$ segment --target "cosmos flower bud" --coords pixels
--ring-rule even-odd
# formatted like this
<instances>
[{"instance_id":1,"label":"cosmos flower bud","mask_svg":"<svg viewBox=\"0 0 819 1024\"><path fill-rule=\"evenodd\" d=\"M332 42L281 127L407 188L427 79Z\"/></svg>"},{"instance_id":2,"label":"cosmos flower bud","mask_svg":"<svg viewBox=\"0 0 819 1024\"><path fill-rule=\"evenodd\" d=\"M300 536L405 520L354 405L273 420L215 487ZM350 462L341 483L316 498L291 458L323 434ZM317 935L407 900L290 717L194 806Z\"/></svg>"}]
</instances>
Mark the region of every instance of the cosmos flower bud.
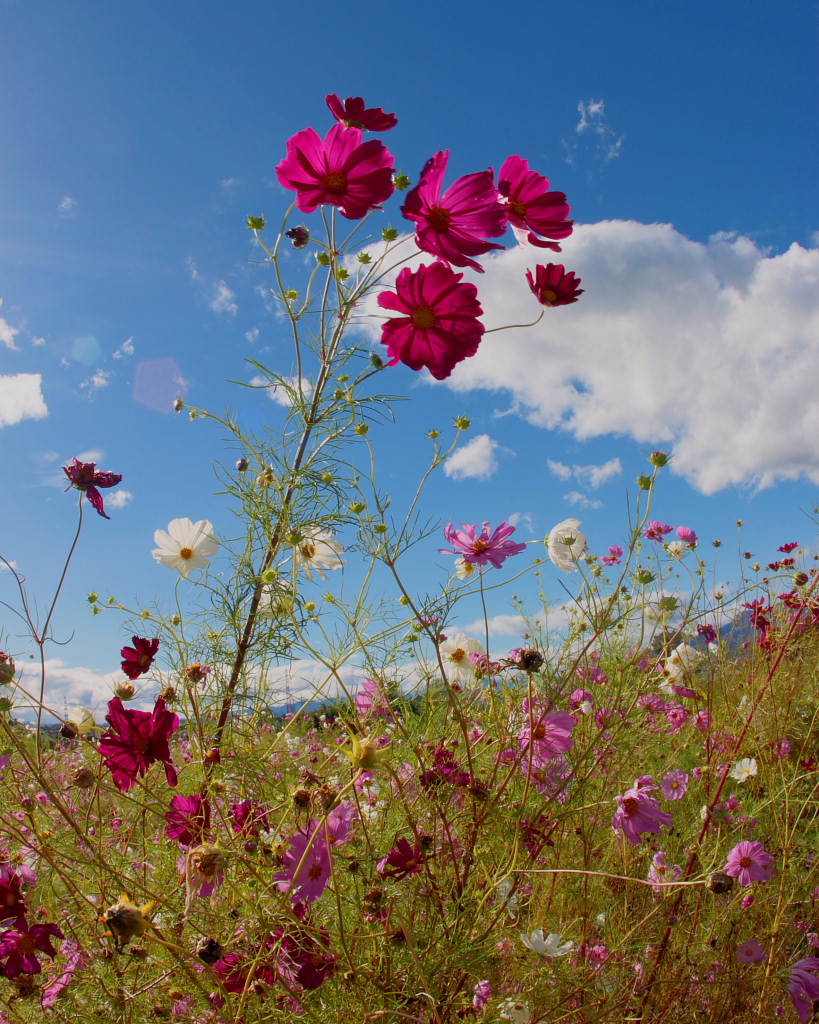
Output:
<instances>
[{"instance_id":1,"label":"cosmos flower bud","mask_svg":"<svg viewBox=\"0 0 819 1024\"><path fill-rule=\"evenodd\" d=\"M221 959L224 953L224 947L214 938L205 937L200 940L195 948L196 956L205 963L211 965Z\"/></svg>"},{"instance_id":2,"label":"cosmos flower bud","mask_svg":"<svg viewBox=\"0 0 819 1024\"><path fill-rule=\"evenodd\" d=\"M308 243L310 239L310 233L307 227L303 225L299 225L286 231L285 235L293 244L294 248L299 249L305 247Z\"/></svg>"},{"instance_id":3,"label":"cosmos flower bud","mask_svg":"<svg viewBox=\"0 0 819 1024\"><path fill-rule=\"evenodd\" d=\"M236 470L239 472L244 472L248 469L249 463L247 457L240 457L236 462Z\"/></svg>"},{"instance_id":4,"label":"cosmos flower bud","mask_svg":"<svg viewBox=\"0 0 819 1024\"><path fill-rule=\"evenodd\" d=\"M176 413L180 413L184 407L184 401L181 396L177 396L173 404L173 408Z\"/></svg>"},{"instance_id":5,"label":"cosmos flower bud","mask_svg":"<svg viewBox=\"0 0 819 1024\"><path fill-rule=\"evenodd\" d=\"M136 688L133 682L129 681L123 681L116 684L114 690L115 696L120 698L122 700L130 700L136 695Z\"/></svg>"},{"instance_id":6,"label":"cosmos flower bud","mask_svg":"<svg viewBox=\"0 0 819 1024\"><path fill-rule=\"evenodd\" d=\"M0 651L0 685L10 683L14 677L16 669L14 659L9 655L4 652Z\"/></svg>"},{"instance_id":7,"label":"cosmos flower bud","mask_svg":"<svg viewBox=\"0 0 819 1024\"><path fill-rule=\"evenodd\" d=\"M518 668L527 672L537 671L543 664L544 659L542 654L536 650L531 648L522 648L518 650L515 659L515 663Z\"/></svg>"}]
</instances>

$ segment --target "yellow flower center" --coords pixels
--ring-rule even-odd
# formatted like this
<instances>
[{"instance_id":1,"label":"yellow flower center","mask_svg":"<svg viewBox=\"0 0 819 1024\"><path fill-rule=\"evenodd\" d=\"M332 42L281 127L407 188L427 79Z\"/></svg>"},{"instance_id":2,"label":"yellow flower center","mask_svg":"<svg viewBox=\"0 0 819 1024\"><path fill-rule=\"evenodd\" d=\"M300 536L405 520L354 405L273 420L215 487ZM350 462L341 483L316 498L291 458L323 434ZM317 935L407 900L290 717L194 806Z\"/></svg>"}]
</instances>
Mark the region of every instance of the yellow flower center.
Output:
<instances>
[{"instance_id":1,"label":"yellow flower center","mask_svg":"<svg viewBox=\"0 0 819 1024\"><path fill-rule=\"evenodd\" d=\"M472 549L475 554L479 554L482 553L488 549L489 545L487 541L482 539L479 539L474 542Z\"/></svg>"},{"instance_id":2,"label":"yellow flower center","mask_svg":"<svg viewBox=\"0 0 819 1024\"><path fill-rule=\"evenodd\" d=\"M312 560L314 558L316 549L314 544L311 542L306 542L302 544L300 551L303 557L308 560Z\"/></svg>"},{"instance_id":3,"label":"yellow flower center","mask_svg":"<svg viewBox=\"0 0 819 1024\"><path fill-rule=\"evenodd\" d=\"M193 549L189 547L184 547L180 549L179 556L182 559L186 561L193 557L194 553Z\"/></svg>"},{"instance_id":4,"label":"yellow flower center","mask_svg":"<svg viewBox=\"0 0 819 1024\"><path fill-rule=\"evenodd\" d=\"M433 207L429 212L427 219L430 228L439 232L446 230L449 226L451 222L451 214L445 208L439 207Z\"/></svg>"},{"instance_id":5,"label":"yellow flower center","mask_svg":"<svg viewBox=\"0 0 819 1024\"><path fill-rule=\"evenodd\" d=\"M463 649L459 648L453 652L450 656L451 661L458 663L462 661L466 658L466 653Z\"/></svg>"},{"instance_id":6,"label":"yellow flower center","mask_svg":"<svg viewBox=\"0 0 819 1024\"><path fill-rule=\"evenodd\" d=\"M558 296L557 292L551 289L544 289L541 299L542 304L549 304L553 303L557 300Z\"/></svg>"},{"instance_id":7,"label":"yellow flower center","mask_svg":"<svg viewBox=\"0 0 819 1024\"><path fill-rule=\"evenodd\" d=\"M428 306L424 306L414 309L411 316L414 326L421 330L429 330L435 325L436 321L435 313Z\"/></svg>"},{"instance_id":8,"label":"yellow flower center","mask_svg":"<svg viewBox=\"0 0 819 1024\"><path fill-rule=\"evenodd\" d=\"M508 209L512 215L520 219L525 219L526 213L526 205L519 200L510 200L508 204Z\"/></svg>"},{"instance_id":9,"label":"yellow flower center","mask_svg":"<svg viewBox=\"0 0 819 1024\"><path fill-rule=\"evenodd\" d=\"M334 194L342 194L346 191L347 185L347 179L346 175L340 172L333 172L324 176L321 183L325 190Z\"/></svg>"}]
</instances>

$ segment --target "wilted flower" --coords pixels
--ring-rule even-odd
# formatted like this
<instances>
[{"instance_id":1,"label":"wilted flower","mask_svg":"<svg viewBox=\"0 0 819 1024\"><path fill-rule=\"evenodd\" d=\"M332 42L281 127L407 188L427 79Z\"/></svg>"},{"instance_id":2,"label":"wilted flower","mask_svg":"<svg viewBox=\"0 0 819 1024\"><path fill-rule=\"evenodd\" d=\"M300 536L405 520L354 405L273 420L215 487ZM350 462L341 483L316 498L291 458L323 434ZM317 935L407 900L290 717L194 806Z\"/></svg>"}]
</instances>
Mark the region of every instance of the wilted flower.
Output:
<instances>
[{"instance_id":1,"label":"wilted flower","mask_svg":"<svg viewBox=\"0 0 819 1024\"><path fill-rule=\"evenodd\" d=\"M121 651L122 663L122 669L129 679L133 680L146 673L150 668L159 648L160 641L156 638L150 640L142 637L132 636L133 647L124 646Z\"/></svg>"},{"instance_id":2,"label":"wilted flower","mask_svg":"<svg viewBox=\"0 0 819 1024\"><path fill-rule=\"evenodd\" d=\"M475 1010L480 1013L484 1009L492 995L492 987L489 980L481 980L473 987L473 996L472 1005Z\"/></svg>"},{"instance_id":3,"label":"wilted flower","mask_svg":"<svg viewBox=\"0 0 819 1024\"><path fill-rule=\"evenodd\" d=\"M565 572L572 572L577 568L577 564L587 550L587 543L585 535L578 529L582 522L574 518L570 518L561 522L550 531L547 541L547 548L550 559L559 568Z\"/></svg>"},{"instance_id":4,"label":"wilted flower","mask_svg":"<svg viewBox=\"0 0 819 1024\"><path fill-rule=\"evenodd\" d=\"M468 562L480 565L490 563L496 568L500 568L504 560L525 550L527 544L510 541L509 538L516 528L504 521L491 532L490 522L483 522L480 534L476 535L477 525L463 523L460 531L451 522L444 530L446 540L452 545L452 549L439 549L440 553L459 554Z\"/></svg>"},{"instance_id":5,"label":"wilted flower","mask_svg":"<svg viewBox=\"0 0 819 1024\"><path fill-rule=\"evenodd\" d=\"M328 579L324 570L335 570L341 568L343 564L342 554L344 550L341 544L333 539L333 534L317 527L303 530L301 538L294 546L294 561L296 565L304 570L308 578L312 581L312 569L316 570L322 579Z\"/></svg>"},{"instance_id":6,"label":"wilted flower","mask_svg":"<svg viewBox=\"0 0 819 1024\"><path fill-rule=\"evenodd\" d=\"M435 263L430 266L423 264L414 271L408 267L403 268L396 278L394 292L384 291L378 295L378 306L403 314L386 320L382 325L382 344L386 345L390 358L388 365L395 365L400 361L417 372L426 367L436 380L447 379L457 363L477 353L485 328L478 318L484 312L477 298L477 288L471 283L462 282L462 276L441 263Z\"/></svg>"},{"instance_id":7,"label":"wilted flower","mask_svg":"<svg viewBox=\"0 0 819 1024\"><path fill-rule=\"evenodd\" d=\"M200 895L205 898L212 896L224 881L225 857L221 850L209 843L203 843L189 850L184 859L185 869L184 874L186 891L185 916L189 915L193 907L196 897Z\"/></svg>"},{"instance_id":8,"label":"wilted flower","mask_svg":"<svg viewBox=\"0 0 819 1024\"><path fill-rule=\"evenodd\" d=\"M361 97L348 97L343 103L337 94L330 94L326 96L326 104L336 120L350 127L372 131L385 131L394 127L398 122L394 114L384 112L382 108L366 108L364 101Z\"/></svg>"},{"instance_id":9,"label":"wilted flower","mask_svg":"<svg viewBox=\"0 0 819 1024\"><path fill-rule=\"evenodd\" d=\"M107 488L120 484L123 475L110 472L97 472L95 463L83 463L75 457L71 465L62 467L64 472L70 481L70 485L85 493L93 508L104 518L111 519L104 511L103 499L97 488Z\"/></svg>"},{"instance_id":10,"label":"wilted flower","mask_svg":"<svg viewBox=\"0 0 819 1024\"><path fill-rule=\"evenodd\" d=\"M154 909L155 903L138 906L131 901L128 895L123 893L120 897L120 901L109 908L102 919L108 930L108 934L112 937L117 948L127 945L133 937L140 937L153 927L149 916Z\"/></svg>"},{"instance_id":11,"label":"wilted flower","mask_svg":"<svg viewBox=\"0 0 819 1024\"><path fill-rule=\"evenodd\" d=\"M0 685L7 684L13 680L16 670L16 666L12 656L0 650Z\"/></svg>"},{"instance_id":12,"label":"wilted flower","mask_svg":"<svg viewBox=\"0 0 819 1024\"><path fill-rule=\"evenodd\" d=\"M163 697L158 697L153 712L145 712L134 709L125 709L120 698L116 697L109 701L107 719L111 728L100 739L99 750L112 774L115 785L125 793L135 785L137 778L145 776L149 767L157 760L164 765L166 778L169 785L176 786L177 776L169 749L169 739L179 726L179 716L167 710Z\"/></svg>"},{"instance_id":13,"label":"wilted flower","mask_svg":"<svg viewBox=\"0 0 819 1024\"><path fill-rule=\"evenodd\" d=\"M296 205L302 213L312 213L322 204L334 205L347 219L359 219L389 198L394 189L393 180L394 165L392 155L377 139L364 142L360 129L337 124L330 129L324 141L312 128L302 130L288 140L286 158L275 168L280 185L297 192Z\"/></svg>"},{"instance_id":14,"label":"wilted flower","mask_svg":"<svg viewBox=\"0 0 819 1024\"><path fill-rule=\"evenodd\" d=\"M661 883L678 880L682 875L683 871L679 865L667 865L667 854L663 851L659 851L652 857L652 865L649 870L648 879L650 882L655 883L652 887L653 891L659 894L663 892L663 886Z\"/></svg>"},{"instance_id":15,"label":"wilted flower","mask_svg":"<svg viewBox=\"0 0 819 1024\"><path fill-rule=\"evenodd\" d=\"M529 1008L526 1004L510 999L506 999L498 1005L498 1009L499 1015L503 1018L511 1021L515 1024L531 1024L532 1018L531 1012Z\"/></svg>"},{"instance_id":16,"label":"wilted flower","mask_svg":"<svg viewBox=\"0 0 819 1024\"><path fill-rule=\"evenodd\" d=\"M584 289L578 288L581 281L573 272L566 272L564 265L549 264L545 266L541 265L536 265L534 278L530 270L525 271L530 289L541 304L546 307L554 307L573 303L578 301L579 295L584 293Z\"/></svg>"},{"instance_id":17,"label":"wilted flower","mask_svg":"<svg viewBox=\"0 0 819 1024\"><path fill-rule=\"evenodd\" d=\"M504 247L485 239L504 234L507 224L507 209L499 203L492 170L470 174L459 179L443 194L441 190L449 155L448 150L436 153L424 166L417 186L409 192L401 211L404 217L416 223L416 243L421 250L457 267L470 267L481 273L484 269L471 257Z\"/></svg>"},{"instance_id":18,"label":"wilted flower","mask_svg":"<svg viewBox=\"0 0 819 1024\"><path fill-rule=\"evenodd\" d=\"M731 877L736 877L739 883L744 886L750 886L754 881L767 882L770 878L774 870L774 858L766 851L761 843L756 841L741 841L729 853L724 872Z\"/></svg>"},{"instance_id":19,"label":"wilted flower","mask_svg":"<svg viewBox=\"0 0 819 1024\"><path fill-rule=\"evenodd\" d=\"M151 552L156 561L180 572L185 578L191 570L207 568L211 557L215 555L219 545L213 534L213 524L207 520L200 520L194 523L188 517L171 520L167 531L157 530L154 534L154 540L158 547Z\"/></svg>"},{"instance_id":20,"label":"wilted flower","mask_svg":"<svg viewBox=\"0 0 819 1024\"><path fill-rule=\"evenodd\" d=\"M543 929L537 929L529 935L521 934L520 938L526 947L540 955L550 958L562 956L568 953L574 944L571 940L561 945L561 935L554 933L550 933L545 938Z\"/></svg>"},{"instance_id":21,"label":"wilted flower","mask_svg":"<svg viewBox=\"0 0 819 1024\"><path fill-rule=\"evenodd\" d=\"M661 834L662 826L670 827L673 819L669 813L661 811L657 800L648 793L656 786L646 784L639 778L633 787L620 796L615 797L618 808L612 819L612 827L614 831L626 837L630 844L635 845L641 842L641 836L645 833Z\"/></svg>"}]
</instances>

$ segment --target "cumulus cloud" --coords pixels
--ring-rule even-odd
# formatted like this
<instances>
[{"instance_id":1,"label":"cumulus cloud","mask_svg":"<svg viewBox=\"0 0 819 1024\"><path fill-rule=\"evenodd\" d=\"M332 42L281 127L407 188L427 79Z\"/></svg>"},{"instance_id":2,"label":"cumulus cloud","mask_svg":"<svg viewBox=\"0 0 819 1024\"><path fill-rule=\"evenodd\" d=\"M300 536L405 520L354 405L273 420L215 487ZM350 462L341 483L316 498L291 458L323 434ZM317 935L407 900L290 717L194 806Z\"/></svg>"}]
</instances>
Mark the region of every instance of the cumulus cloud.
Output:
<instances>
[{"instance_id":1,"label":"cumulus cloud","mask_svg":"<svg viewBox=\"0 0 819 1024\"><path fill-rule=\"evenodd\" d=\"M124 508L133 498L133 494L125 489L116 489L105 496L106 506L111 508L118 509Z\"/></svg>"},{"instance_id":2,"label":"cumulus cloud","mask_svg":"<svg viewBox=\"0 0 819 1024\"><path fill-rule=\"evenodd\" d=\"M520 637L528 628L525 618L518 614L501 614L490 617L487 621L481 618L467 624L463 628L463 632L468 635L479 639L486 636L487 628L490 637L502 636ZM455 630L450 630L450 634L454 634Z\"/></svg>"},{"instance_id":3,"label":"cumulus cloud","mask_svg":"<svg viewBox=\"0 0 819 1024\"><path fill-rule=\"evenodd\" d=\"M83 706L92 711L98 724L105 725L104 720L108 701L112 698L115 681L122 679L122 672L101 673L84 666L72 666L58 658L46 659L45 666L47 685L45 705L61 716L65 707ZM36 710L18 689L14 695L14 716L31 722L36 717ZM39 687L39 673L28 675L24 671L21 677L21 685L31 694ZM53 720L46 716L46 724Z\"/></svg>"},{"instance_id":4,"label":"cumulus cloud","mask_svg":"<svg viewBox=\"0 0 819 1024\"><path fill-rule=\"evenodd\" d=\"M132 356L135 351L135 347L133 343L133 335L123 342L121 346L113 352L113 358L120 359Z\"/></svg>"},{"instance_id":5,"label":"cumulus cloud","mask_svg":"<svg viewBox=\"0 0 819 1024\"><path fill-rule=\"evenodd\" d=\"M69 196L65 196L59 203L57 209L60 216L66 217L70 217L75 214L78 204L76 200Z\"/></svg>"},{"instance_id":6,"label":"cumulus cloud","mask_svg":"<svg viewBox=\"0 0 819 1024\"><path fill-rule=\"evenodd\" d=\"M251 386L265 389L269 398L278 404L286 408L293 406L293 393L285 386L275 383L270 383L269 379L262 376L254 376L249 382ZM301 378L301 392L306 400L312 395L313 385L307 378ZM283 377L287 385L295 391L299 389L299 378L295 376Z\"/></svg>"},{"instance_id":7,"label":"cumulus cloud","mask_svg":"<svg viewBox=\"0 0 819 1024\"><path fill-rule=\"evenodd\" d=\"M235 314L238 310L238 306L235 301L235 293L229 288L224 280L220 280L213 285L213 294L209 304L212 310L216 312L223 312L231 314Z\"/></svg>"},{"instance_id":8,"label":"cumulus cloud","mask_svg":"<svg viewBox=\"0 0 819 1024\"><path fill-rule=\"evenodd\" d=\"M2 317L0 317L0 343L12 350L18 350L14 340L15 336L19 333L19 329L13 327ZM0 297L0 307L4 301Z\"/></svg>"},{"instance_id":9,"label":"cumulus cloud","mask_svg":"<svg viewBox=\"0 0 819 1024\"><path fill-rule=\"evenodd\" d=\"M480 434L458 449L444 464L444 471L447 476L456 480L468 478L488 479L496 472L499 466L496 455L500 445L487 434Z\"/></svg>"},{"instance_id":10,"label":"cumulus cloud","mask_svg":"<svg viewBox=\"0 0 819 1024\"><path fill-rule=\"evenodd\" d=\"M574 490L564 495L563 500L574 506L584 509L596 509L603 507L603 502L598 499L592 499L581 492Z\"/></svg>"},{"instance_id":11,"label":"cumulus cloud","mask_svg":"<svg viewBox=\"0 0 819 1024\"><path fill-rule=\"evenodd\" d=\"M103 389L109 385L113 372L98 368L94 374L79 384L80 389L87 389L92 392Z\"/></svg>"},{"instance_id":12,"label":"cumulus cloud","mask_svg":"<svg viewBox=\"0 0 819 1024\"><path fill-rule=\"evenodd\" d=\"M794 245L780 255L769 255L745 237L721 234L697 243L666 224L605 221L576 227L560 259L583 278L584 295L577 304L548 310L537 327L487 335L477 355L459 364L445 385L458 392L485 390L513 400L516 412L537 426L564 431L581 440L612 434L625 435L648 447L673 447L672 469L705 494L733 485L771 486L778 480L807 478L819 484L819 362L815 345L819 332L819 251ZM523 277L539 256L530 248L515 247L483 261L486 273L475 277L488 329L519 322L534 302Z\"/></svg>"},{"instance_id":13,"label":"cumulus cloud","mask_svg":"<svg viewBox=\"0 0 819 1024\"><path fill-rule=\"evenodd\" d=\"M561 480L567 481L573 478L579 485L587 490L595 490L622 472L622 465L619 458L614 458L602 464L578 465L569 466L561 462L549 459L547 465L552 474ZM603 502L597 499L593 499L581 491L573 490L564 495L564 500L577 507L584 509L594 509L602 507Z\"/></svg>"},{"instance_id":14,"label":"cumulus cloud","mask_svg":"<svg viewBox=\"0 0 819 1024\"><path fill-rule=\"evenodd\" d=\"M12 375L0 375L0 427L16 424L26 419L41 419L49 414L42 392L42 374L21 373Z\"/></svg>"}]
</instances>

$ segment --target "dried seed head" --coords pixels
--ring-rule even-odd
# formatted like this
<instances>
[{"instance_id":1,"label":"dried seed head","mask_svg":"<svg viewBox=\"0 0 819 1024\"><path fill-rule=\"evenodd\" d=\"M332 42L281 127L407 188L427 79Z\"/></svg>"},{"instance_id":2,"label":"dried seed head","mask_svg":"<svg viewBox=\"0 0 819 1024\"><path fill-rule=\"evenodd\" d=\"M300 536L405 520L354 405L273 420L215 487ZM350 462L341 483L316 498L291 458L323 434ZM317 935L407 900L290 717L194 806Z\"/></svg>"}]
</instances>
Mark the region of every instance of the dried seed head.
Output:
<instances>
[{"instance_id":1,"label":"dried seed head","mask_svg":"<svg viewBox=\"0 0 819 1024\"><path fill-rule=\"evenodd\" d=\"M533 672L538 670L542 667L544 660L543 655L535 649L531 648L523 648L518 651L515 661L516 666L520 669L527 672Z\"/></svg>"},{"instance_id":2,"label":"dried seed head","mask_svg":"<svg viewBox=\"0 0 819 1024\"><path fill-rule=\"evenodd\" d=\"M726 894L732 890L734 883L733 877L728 875L722 871L714 871L709 875L708 885L709 889L716 894Z\"/></svg>"}]
</instances>

